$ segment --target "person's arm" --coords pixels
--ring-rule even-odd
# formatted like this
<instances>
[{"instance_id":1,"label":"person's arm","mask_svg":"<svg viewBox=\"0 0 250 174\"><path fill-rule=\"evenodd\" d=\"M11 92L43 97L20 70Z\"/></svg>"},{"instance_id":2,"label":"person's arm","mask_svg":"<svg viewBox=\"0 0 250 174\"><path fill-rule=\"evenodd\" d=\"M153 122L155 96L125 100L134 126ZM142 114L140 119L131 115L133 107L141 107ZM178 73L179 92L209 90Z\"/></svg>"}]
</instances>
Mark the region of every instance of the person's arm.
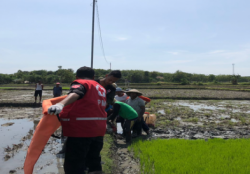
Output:
<instances>
[{"instance_id":1,"label":"person's arm","mask_svg":"<svg viewBox=\"0 0 250 174\"><path fill-rule=\"evenodd\" d=\"M56 104L51 106L48 110L48 114L53 114L51 115L56 114L54 115L58 114L62 111L63 107L68 105L76 101L77 100L81 99L85 95L86 91L85 87L83 85L74 83L71 87L67 97L63 100L60 102Z\"/></svg>"},{"instance_id":2,"label":"person's arm","mask_svg":"<svg viewBox=\"0 0 250 174\"><path fill-rule=\"evenodd\" d=\"M66 106L76 101L77 99L78 101L79 95L75 93L70 93L65 99L58 103L59 104L63 104L61 105Z\"/></svg>"},{"instance_id":3,"label":"person's arm","mask_svg":"<svg viewBox=\"0 0 250 174\"><path fill-rule=\"evenodd\" d=\"M44 87L44 86L42 83L41 87L42 85L42 91Z\"/></svg>"},{"instance_id":4,"label":"person's arm","mask_svg":"<svg viewBox=\"0 0 250 174\"><path fill-rule=\"evenodd\" d=\"M62 94L62 87L60 87L60 97Z\"/></svg>"},{"instance_id":5,"label":"person's arm","mask_svg":"<svg viewBox=\"0 0 250 174\"><path fill-rule=\"evenodd\" d=\"M109 121L110 119L112 123L117 116L118 116L120 108L120 105L116 103L113 105L113 113L109 116L107 120Z\"/></svg>"},{"instance_id":6,"label":"person's arm","mask_svg":"<svg viewBox=\"0 0 250 174\"><path fill-rule=\"evenodd\" d=\"M37 83L35 86L35 91L37 87Z\"/></svg>"},{"instance_id":7,"label":"person's arm","mask_svg":"<svg viewBox=\"0 0 250 174\"><path fill-rule=\"evenodd\" d=\"M140 96L138 97L145 101L145 105L151 101L151 99L144 96Z\"/></svg>"}]
</instances>

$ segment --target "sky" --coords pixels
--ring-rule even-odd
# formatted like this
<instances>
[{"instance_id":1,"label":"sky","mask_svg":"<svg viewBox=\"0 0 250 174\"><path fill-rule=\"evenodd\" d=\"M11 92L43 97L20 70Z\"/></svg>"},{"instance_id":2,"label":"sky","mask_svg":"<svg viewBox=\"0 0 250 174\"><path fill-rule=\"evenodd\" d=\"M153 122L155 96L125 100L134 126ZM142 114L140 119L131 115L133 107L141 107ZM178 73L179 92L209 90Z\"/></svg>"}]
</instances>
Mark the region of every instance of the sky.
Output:
<instances>
[{"instance_id":1,"label":"sky","mask_svg":"<svg viewBox=\"0 0 250 174\"><path fill-rule=\"evenodd\" d=\"M250 9L250 0L158 0L154 1L144 0L97 0L105 59L100 42L97 15L95 19L95 26L94 57L93 68L109 69L111 64L111 69L130 70L143 70L173 73L178 70L189 73L208 74L233 74L232 64L235 64L235 73L244 76L250 76L250 31ZM59 65L66 69L70 68L76 71L80 66L91 66L91 50L92 10L93 0L1 0L0 5L0 73L7 74L15 73L19 70L26 71L38 70L42 69L56 71Z\"/></svg>"}]
</instances>

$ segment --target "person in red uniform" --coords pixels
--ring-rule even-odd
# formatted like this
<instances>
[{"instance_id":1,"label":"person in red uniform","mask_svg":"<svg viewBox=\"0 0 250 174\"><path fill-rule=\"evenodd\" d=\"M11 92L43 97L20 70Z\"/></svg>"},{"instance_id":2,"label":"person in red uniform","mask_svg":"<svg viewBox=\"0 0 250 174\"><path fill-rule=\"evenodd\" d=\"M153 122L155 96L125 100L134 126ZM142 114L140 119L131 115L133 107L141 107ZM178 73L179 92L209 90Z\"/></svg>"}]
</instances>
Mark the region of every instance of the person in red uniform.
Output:
<instances>
[{"instance_id":1,"label":"person in red uniform","mask_svg":"<svg viewBox=\"0 0 250 174\"><path fill-rule=\"evenodd\" d=\"M63 131L63 135L68 137L66 144L64 167L65 174L84 174L86 168L89 168L88 172L97 174L102 172L101 160L100 153L102 149L103 145L103 137L106 131L106 125L107 115L105 111L106 103L106 90L98 82L94 81L94 69L87 67L82 67L77 70L76 75L76 80L72 82L70 91L68 95L65 99L60 102L56 104L51 106L48 110L49 114L60 114L60 118L62 126Z\"/></svg>"}]
</instances>

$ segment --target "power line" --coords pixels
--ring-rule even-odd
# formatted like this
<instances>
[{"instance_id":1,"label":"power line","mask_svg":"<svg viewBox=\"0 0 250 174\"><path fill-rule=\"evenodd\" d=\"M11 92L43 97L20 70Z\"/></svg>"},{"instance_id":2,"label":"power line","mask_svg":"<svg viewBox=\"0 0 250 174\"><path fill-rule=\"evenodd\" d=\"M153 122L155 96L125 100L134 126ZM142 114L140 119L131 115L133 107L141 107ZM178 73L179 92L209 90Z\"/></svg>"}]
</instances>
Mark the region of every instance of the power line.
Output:
<instances>
[{"instance_id":1,"label":"power line","mask_svg":"<svg viewBox=\"0 0 250 174\"><path fill-rule=\"evenodd\" d=\"M99 14L98 5L96 2L96 7L97 17L98 25L99 33L99 37L100 43L102 50L105 61L109 64L109 63L106 58L103 44L101 32L100 21Z\"/></svg>"}]
</instances>

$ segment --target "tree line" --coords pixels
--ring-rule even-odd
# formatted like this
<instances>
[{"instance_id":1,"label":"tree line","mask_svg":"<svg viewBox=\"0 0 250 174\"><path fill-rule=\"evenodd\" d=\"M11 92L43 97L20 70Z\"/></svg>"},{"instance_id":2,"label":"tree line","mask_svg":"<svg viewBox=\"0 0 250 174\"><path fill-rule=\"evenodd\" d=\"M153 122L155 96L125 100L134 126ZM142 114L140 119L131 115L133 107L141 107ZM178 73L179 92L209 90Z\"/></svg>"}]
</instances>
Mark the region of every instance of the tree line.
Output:
<instances>
[{"instance_id":1,"label":"tree line","mask_svg":"<svg viewBox=\"0 0 250 174\"><path fill-rule=\"evenodd\" d=\"M183 84L183 85L193 83L205 83L210 82L215 83L226 82L230 82L237 85L237 82L250 82L250 77L243 77L239 75L215 75L211 74L207 75L201 74L193 74L180 71L179 70L174 73L163 73L155 71L150 72L141 70L122 70L122 78L118 81L121 83L127 80L131 83L150 83L171 82ZM72 82L75 78L75 73L73 69L65 69L59 68L58 70L54 71L41 70L29 71L25 71L19 70L13 74L0 74L0 84L15 83L35 83L39 81L39 80L47 84L51 84L56 82L67 83ZM95 69L95 78L102 78L111 71L109 70L99 69Z\"/></svg>"}]
</instances>

